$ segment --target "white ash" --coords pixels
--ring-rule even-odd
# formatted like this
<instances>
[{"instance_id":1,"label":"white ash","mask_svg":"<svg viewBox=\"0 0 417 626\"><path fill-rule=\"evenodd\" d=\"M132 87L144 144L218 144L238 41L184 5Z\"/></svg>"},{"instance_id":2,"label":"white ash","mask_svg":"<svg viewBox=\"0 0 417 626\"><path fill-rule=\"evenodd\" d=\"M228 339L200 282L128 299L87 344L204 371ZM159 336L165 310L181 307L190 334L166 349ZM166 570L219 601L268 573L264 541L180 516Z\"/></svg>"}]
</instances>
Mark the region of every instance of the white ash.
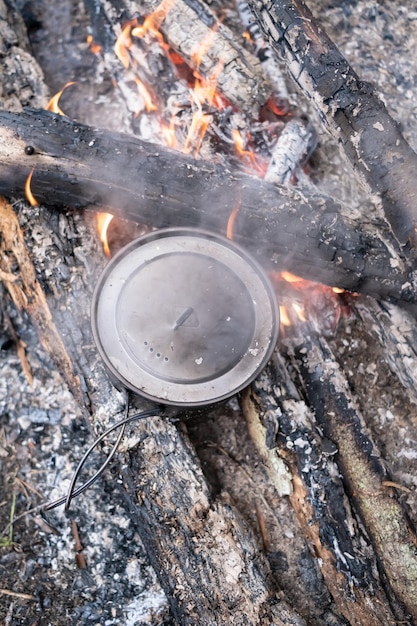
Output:
<instances>
[{"instance_id":1,"label":"white ash","mask_svg":"<svg viewBox=\"0 0 417 626\"><path fill-rule=\"evenodd\" d=\"M107 474L92 488L72 503L71 509L75 514L87 567L84 571L76 568L76 556L70 523L61 508L47 514L46 519L55 532L34 513L16 522L13 537L26 553L23 580L27 592L43 587L46 604L58 603L62 597L77 623L94 626L98 623L115 626L129 619L130 623L155 625L160 623L167 611L166 599L148 562L141 542L120 502L114 483L119 480ZM4 436L0 450L0 466L4 472L9 463L13 462L15 478L14 490L17 495L16 515L51 499L65 495L74 469L94 437L85 426L77 406L50 362L47 378L43 376L48 357L38 345L36 335L14 311L10 311L15 331L28 339L28 359L35 379L31 388L23 373L20 362L13 347L3 352L0 364L0 411ZM120 413L123 402L123 395L115 391L97 413L103 429L110 422L109 415ZM35 574L40 568L44 573L44 583L40 583ZM8 556L7 552L1 555L0 562ZM2 492L6 500L12 493Z\"/></svg>"}]
</instances>

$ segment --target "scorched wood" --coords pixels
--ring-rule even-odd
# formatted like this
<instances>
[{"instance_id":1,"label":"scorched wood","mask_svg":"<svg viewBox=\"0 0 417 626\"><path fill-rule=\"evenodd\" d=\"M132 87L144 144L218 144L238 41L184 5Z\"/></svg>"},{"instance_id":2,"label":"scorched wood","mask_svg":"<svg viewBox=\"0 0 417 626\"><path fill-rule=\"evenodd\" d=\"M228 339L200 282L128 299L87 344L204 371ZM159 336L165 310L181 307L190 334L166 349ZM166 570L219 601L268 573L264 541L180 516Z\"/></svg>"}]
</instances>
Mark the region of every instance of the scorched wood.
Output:
<instances>
[{"instance_id":1,"label":"scorched wood","mask_svg":"<svg viewBox=\"0 0 417 626\"><path fill-rule=\"evenodd\" d=\"M172 610L179 623L229 623L231 615L235 624L266 624L275 623L281 626L306 626L304 622L290 606L277 596L267 561L259 552L257 539L225 497L217 500L212 497L195 456L184 435L171 424L162 420L139 432L146 440L141 456L136 460L134 449L129 451L129 467L124 467L123 474L129 493L126 497L134 525L141 533L168 593L173 593L171 600ZM82 222L95 222L87 216L83 221L78 214L51 213L43 207L37 207L30 211L20 203L15 204L22 230L11 206L2 199L0 227L0 277L16 305L38 328L40 340L69 385L90 428L102 427L103 416L115 418L120 408L118 397L94 351L88 316L93 284L103 260L93 228L89 230ZM54 608L50 609L45 605L41 610L44 618L56 622ZM116 603L113 597L112 612L128 601L123 597ZM142 516L138 518L136 500L139 494L142 504ZM155 468L160 482L160 492L155 494ZM151 470L151 464L156 461L155 448L160 444L159 461ZM11 306L5 296L1 301L2 309ZM43 364L46 377L50 376L47 359ZM62 392L62 403L68 403L67 391ZM132 474L141 462L140 477ZM43 593L42 583L37 579L34 584ZM25 64L29 84L30 64ZM245 588L240 587L240 580L245 580Z\"/></svg>"},{"instance_id":2,"label":"scorched wood","mask_svg":"<svg viewBox=\"0 0 417 626\"><path fill-rule=\"evenodd\" d=\"M368 430L362 415L350 393L349 386L327 341L311 331L303 340L302 345L294 347L293 362L300 372L309 404L313 408L317 422L323 430L324 435L337 445L336 459L341 471L350 500L362 519L373 544L382 573L389 583L388 593L393 593L412 615L417 619L417 573L416 532L406 508L398 497L390 492L383 484L390 479L380 453Z\"/></svg>"},{"instance_id":3,"label":"scorched wood","mask_svg":"<svg viewBox=\"0 0 417 626\"><path fill-rule=\"evenodd\" d=\"M141 445L127 453L123 475L129 499L128 504L139 521L143 540L147 546L151 561L160 576L164 588L172 600L171 605L177 623L182 625L193 624L208 626L231 623L237 626L254 625L305 626L304 620L283 601L276 596L269 568L259 553L256 540L226 494L213 498L193 450L187 441L173 425L155 418L138 427Z\"/></svg>"},{"instance_id":4,"label":"scorched wood","mask_svg":"<svg viewBox=\"0 0 417 626\"><path fill-rule=\"evenodd\" d=\"M263 30L274 47L284 58L291 76L312 101L332 134L340 144L351 163L370 192L380 198L386 216L399 240L404 244L409 238L414 241L417 222L417 190L415 179L417 168L417 156L404 138L399 128L370 84L360 79L332 41L318 24L307 6L300 0L250 0L250 4Z\"/></svg>"},{"instance_id":5,"label":"scorched wood","mask_svg":"<svg viewBox=\"0 0 417 626\"><path fill-rule=\"evenodd\" d=\"M270 460L266 465L270 481L282 480L282 470L277 471L278 464L283 463L290 471L293 488L289 497L298 521L321 563L321 572L340 614L351 624L362 626L374 626L391 623L392 619L404 617L400 602L384 589L385 580L378 574L378 563L367 528L358 523L357 514L349 505L345 486L342 481L345 475L339 468L339 439L327 431L345 421L346 432L353 428L352 415L340 410L336 414L322 409L333 401L335 390L327 385L343 381L343 373L334 369L334 356L328 370L317 383L316 397L313 390L306 400L299 392L288 374L288 360L277 354L266 369L243 396L242 407L254 445L261 451L266 449ZM359 442L366 434L362 423L357 435L358 444L348 452L340 445L340 454L347 454L346 460L351 470L356 471L355 486L363 479L359 474L365 467L368 475L375 464L360 448ZM381 485L384 475L381 470L373 479L379 481L378 491L371 491L379 496L379 502L369 496L368 503L375 507L375 512L389 529L386 518L392 509L388 492L383 493ZM348 390L337 388L337 402L341 403L349 397ZM406 527L406 517L400 509L395 513L400 521L398 528ZM405 578L408 574L408 565L399 562L397 557L396 563ZM302 353L306 344L302 343L300 357L311 365L310 353ZM308 373L308 381L318 373L315 369ZM385 559L384 545L377 548ZM408 550L412 542L412 534L408 535ZM357 465L359 455L362 461L361 466ZM304 387L304 377L300 383ZM317 406L321 411L316 414Z\"/></svg>"},{"instance_id":6,"label":"scorched wood","mask_svg":"<svg viewBox=\"0 0 417 626\"><path fill-rule=\"evenodd\" d=\"M23 114L0 112L0 194L22 197L28 174L34 169L31 190L37 200L47 206L106 210L119 216L156 227L173 226L199 227L225 233L229 217L234 209L238 209L232 237L261 260L309 279L376 296L413 302L417 300L414 273L399 254L394 240L387 234L383 240L375 229L356 225L337 202L326 196L310 194L307 199L301 190L281 185L273 185L243 173L227 162L209 163L126 135L92 128L45 111L26 110Z\"/></svg>"},{"instance_id":7,"label":"scorched wood","mask_svg":"<svg viewBox=\"0 0 417 626\"><path fill-rule=\"evenodd\" d=\"M227 26L222 23L205 3L198 0L150 0L135 2L130 0L101 2L100 0L85 0L85 5L91 17L94 38L107 51L113 47L123 27L128 21L138 17L143 18L151 16L151 20L164 35L170 45L189 65L206 79L215 78L215 84L222 94L233 104L242 110L256 116L271 94L271 89L263 74L258 58L252 54L240 43Z\"/></svg>"}]
</instances>

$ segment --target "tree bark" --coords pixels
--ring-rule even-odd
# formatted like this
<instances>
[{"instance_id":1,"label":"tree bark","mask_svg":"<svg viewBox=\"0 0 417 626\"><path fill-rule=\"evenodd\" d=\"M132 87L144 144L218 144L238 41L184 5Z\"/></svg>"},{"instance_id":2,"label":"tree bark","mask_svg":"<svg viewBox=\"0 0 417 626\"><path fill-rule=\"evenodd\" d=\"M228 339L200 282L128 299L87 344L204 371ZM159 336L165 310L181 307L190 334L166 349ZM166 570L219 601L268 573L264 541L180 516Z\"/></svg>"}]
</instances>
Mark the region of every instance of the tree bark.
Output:
<instances>
[{"instance_id":1,"label":"tree bark","mask_svg":"<svg viewBox=\"0 0 417 626\"><path fill-rule=\"evenodd\" d=\"M22 196L28 175L33 168L31 190L37 200L48 206L106 210L119 216L155 227L177 226L198 227L225 234L229 217L234 209L238 209L233 229L233 238L270 267L288 270L307 279L379 297L416 302L415 276L388 232L383 240L374 228L366 229L345 216L347 211L331 198L321 195L305 197L304 192L287 186L269 184L255 177L246 175L227 163L212 164L129 136L88 127L49 112L26 110L23 114L0 113L0 193L9 196Z\"/></svg>"}]
</instances>

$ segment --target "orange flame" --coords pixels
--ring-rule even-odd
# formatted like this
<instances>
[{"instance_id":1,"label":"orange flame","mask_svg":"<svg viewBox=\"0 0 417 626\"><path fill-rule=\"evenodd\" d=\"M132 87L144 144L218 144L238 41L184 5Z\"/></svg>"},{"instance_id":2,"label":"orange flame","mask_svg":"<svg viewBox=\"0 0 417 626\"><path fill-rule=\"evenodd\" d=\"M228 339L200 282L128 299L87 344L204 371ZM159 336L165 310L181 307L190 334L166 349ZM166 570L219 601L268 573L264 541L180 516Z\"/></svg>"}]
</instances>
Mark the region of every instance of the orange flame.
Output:
<instances>
[{"instance_id":1,"label":"orange flame","mask_svg":"<svg viewBox=\"0 0 417 626\"><path fill-rule=\"evenodd\" d=\"M210 106L213 105L219 109L223 108L223 103L221 97L217 91L217 85L218 79L223 67L223 63L219 62L207 77L203 78L197 71L194 72L195 82L192 94L193 99L197 105L201 106L205 104Z\"/></svg>"},{"instance_id":2,"label":"orange flame","mask_svg":"<svg viewBox=\"0 0 417 626\"><path fill-rule=\"evenodd\" d=\"M244 138L238 129L233 129L231 134L234 142L236 152L241 157L249 159L254 170L256 170L259 175L264 175L266 170L266 164L262 164L262 162L259 162L254 152L250 150L245 149L245 143L246 143Z\"/></svg>"},{"instance_id":3,"label":"orange flame","mask_svg":"<svg viewBox=\"0 0 417 626\"><path fill-rule=\"evenodd\" d=\"M136 24L132 31L132 36L140 38L144 37L149 32L156 36L159 42L165 43L159 30L163 22L175 3L175 0L162 0L156 9L148 16L146 18L140 27L136 22Z\"/></svg>"},{"instance_id":4,"label":"orange flame","mask_svg":"<svg viewBox=\"0 0 417 626\"><path fill-rule=\"evenodd\" d=\"M238 129L233 129L231 134L234 142L235 148L238 154L249 157L253 164L256 165L256 161L255 154L251 151L246 150L244 146L245 146L245 142L243 137Z\"/></svg>"},{"instance_id":5,"label":"orange flame","mask_svg":"<svg viewBox=\"0 0 417 626\"><path fill-rule=\"evenodd\" d=\"M202 112L203 105L209 106L213 105L217 106L221 106L221 101L217 101L217 79L222 66L219 62L207 79L203 79L197 72L193 72L196 80L192 93L192 97L198 108L193 114L188 133L183 150L184 152L189 153L193 148L196 155L199 153L205 134L212 119L211 115Z\"/></svg>"},{"instance_id":6,"label":"orange flame","mask_svg":"<svg viewBox=\"0 0 417 626\"><path fill-rule=\"evenodd\" d=\"M149 112L156 111L157 109L156 105L153 103L151 94L143 82L137 77L135 77L134 80L137 86L138 92L142 98L144 102L146 111Z\"/></svg>"},{"instance_id":7,"label":"orange flame","mask_svg":"<svg viewBox=\"0 0 417 626\"><path fill-rule=\"evenodd\" d=\"M89 33L86 40L92 53L96 54L100 54L102 50L102 47L93 40L93 36Z\"/></svg>"},{"instance_id":8,"label":"orange flame","mask_svg":"<svg viewBox=\"0 0 417 626\"><path fill-rule=\"evenodd\" d=\"M114 48L115 53L117 57L121 62L126 69L128 69L130 65L130 57L129 50L133 44L131 36L132 27L138 24L137 18L128 22L122 29L121 33L117 39Z\"/></svg>"},{"instance_id":9,"label":"orange flame","mask_svg":"<svg viewBox=\"0 0 417 626\"><path fill-rule=\"evenodd\" d=\"M31 190L31 183L34 171L34 169L32 169L26 181L25 186L25 194L27 199L31 206L39 206L39 203L34 196Z\"/></svg>"},{"instance_id":10,"label":"orange flame","mask_svg":"<svg viewBox=\"0 0 417 626\"><path fill-rule=\"evenodd\" d=\"M190 153L194 147L195 154L199 153L204 136L211 120L211 116L205 114L200 111L194 113L183 149L184 153Z\"/></svg>"},{"instance_id":11,"label":"orange flame","mask_svg":"<svg viewBox=\"0 0 417 626\"><path fill-rule=\"evenodd\" d=\"M292 307L296 313L299 320L303 322L306 322L307 320L305 315L304 308L303 306L295 302L292 302Z\"/></svg>"},{"instance_id":12,"label":"orange flame","mask_svg":"<svg viewBox=\"0 0 417 626\"><path fill-rule=\"evenodd\" d=\"M305 280L287 271L282 271L281 274L282 279L290 283L303 282L301 281Z\"/></svg>"},{"instance_id":13,"label":"orange flame","mask_svg":"<svg viewBox=\"0 0 417 626\"><path fill-rule=\"evenodd\" d=\"M191 60L197 69L199 68L204 57L212 46L215 34L218 29L220 24L216 23L210 30L206 36L203 40L198 42L193 48L191 52Z\"/></svg>"},{"instance_id":14,"label":"orange flame","mask_svg":"<svg viewBox=\"0 0 417 626\"><path fill-rule=\"evenodd\" d=\"M100 240L103 245L103 250L106 256L110 258L111 254L108 241L107 234L108 228L110 223L114 216L108 213L97 213L97 226L99 234Z\"/></svg>"},{"instance_id":15,"label":"orange flame","mask_svg":"<svg viewBox=\"0 0 417 626\"><path fill-rule=\"evenodd\" d=\"M170 123L168 126L163 120L161 123L161 132L165 142L168 147L173 148L180 150L177 140L175 129L175 116L173 115Z\"/></svg>"},{"instance_id":16,"label":"orange flame","mask_svg":"<svg viewBox=\"0 0 417 626\"><path fill-rule=\"evenodd\" d=\"M76 84L74 81L65 84L63 88L56 94L51 98L47 105L46 110L65 116L65 114L60 108L58 104L61 97L65 89L70 86Z\"/></svg>"},{"instance_id":17,"label":"orange flame","mask_svg":"<svg viewBox=\"0 0 417 626\"><path fill-rule=\"evenodd\" d=\"M239 201L234 208L231 213L228 220L227 224L226 233L226 237L231 240L233 239L233 234L235 222L241 205L241 202Z\"/></svg>"},{"instance_id":18,"label":"orange flame","mask_svg":"<svg viewBox=\"0 0 417 626\"><path fill-rule=\"evenodd\" d=\"M291 322L286 308L284 305L279 305L280 317L280 323L284 326L288 327L291 326Z\"/></svg>"}]
</instances>

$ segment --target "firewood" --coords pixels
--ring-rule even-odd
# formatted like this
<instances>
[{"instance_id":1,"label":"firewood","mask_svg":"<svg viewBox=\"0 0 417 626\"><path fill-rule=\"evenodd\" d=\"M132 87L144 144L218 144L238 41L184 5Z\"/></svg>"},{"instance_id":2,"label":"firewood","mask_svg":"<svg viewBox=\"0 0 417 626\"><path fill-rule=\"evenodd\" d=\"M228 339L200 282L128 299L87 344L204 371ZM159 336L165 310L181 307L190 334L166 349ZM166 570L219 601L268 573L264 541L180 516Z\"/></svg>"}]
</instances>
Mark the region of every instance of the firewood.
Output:
<instances>
[{"instance_id":1,"label":"firewood","mask_svg":"<svg viewBox=\"0 0 417 626\"><path fill-rule=\"evenodd\" d=\"M417 405L417 357L415 347L417 343L417 329L415 321L416 316L414 310L408 313L397 306L384 302L371 300L364 302L360 300L355 305L354 312L362 322L363 333L369 337L369 342L384 346L384 361L400 383L411 402Z\"/></svg>"},{"instance_id":2,"label":"firewood","mask_svg":"<svg viewBox=\"0 0 417 626\"><path fill-rule=\"evenodd\" d=\"M255 45L256 54L260 61L263 70L271 85L272 91L272 96L277 107L282 112L286 112L289 108L289 96L285 79L283 72L283 63L277 57L273 50L264 39L258 24L254 19L248 4L247 0L237 0L236 5L245 31L249 33L251 38Z\"/></svg>"},{"instance_id":3,"label":"firewood","mask_svg":"<svg viewBox=\"0 0 417 626\"><path fill-rule=\"evenodd\" d=\"M221 494L214 500L194 453L179 429L162 418L151 418L137 427L141 444L128 453L123 469L123 476L131 508L138 522L152 562L171 601L174 616L178 624L192 623L206 625L231 623L241 626L248 624L301 626L305 623L283 600L279 600L275 594L268 565L259 553L256 540L226 494Z\"/></svg>"},{"instance_id":4,"label":"firewood","mask_svg":"<svg viewBox=\"0 0 417 626\"><path fill-rule=\"evenodd\" d=\"M259 60L244 47L227 27L221 23L208 6L200 0L147 0L140 2L103 2L96 0L85 0L85 5L91 16L92 20L94 39L107 50L114 45L123 25L129 20L138 16L145 17L152 15L157 18L159 28L172 48L193 68L206 78L215 75L217 88L235 106L255 116L271 94L271 90L262 72Z\"/></svg>"},{"instance_id":5,"label":"firewood","mask_svg":"<svg viewBox=\"0 0 417 626\"><path fill-rule=\"evenodd\" d=\"M214 500L185 434L167 421L162 420L143 429L143 436L152 431L171 446L175 443L175 464L167 467L166 449L160 449L159 477L161 481L159 497L155 497L153 467L153 458L145 459L150 445L145 445L143 456L136 459L137 451L132 448L125 456L130 465L123 468L123 475L127 491L123 493L133 523L141 535L168 594L175 593L170 599L173 614L180 620L193 619L198 624L227 623L231 612L236 624L247 624L248 614L254 623L305 626L304 622L286 602L278 598L266 559L258 550L258 540L226 497ZM68 385L84 416L88 416L85 426L92 433L94 426L100 427L102 416L113 415L118 396L94 350L89 321L89 309L94 281L104 263L94 231L95 225L81 227L82 235L78 231L77 214L54 214L41 207L34 207L23 231L11 206L1 199L1 266L0 276L17 307L28 316L37 328L41 343ZM28 61L23 67L18 66L16 74L25 85L33 85L33 91L15 89L16 101L6 107L20 111L18 95L30 95L31 101L41 106L45 104L42 94L47 93L43 84L29 81L41 76ZM167 493L172 493L171 527L166 524L167 514L165 503ZM196 507L195 493L200 493L206 509ZM137 495L141 495L143 519L138 514ZM195 477L188 487L180 479L187 472L187 478ZM24 158L34 156L31 149L24 151L27 143L22 147ZM135 476L138 464L144 459L140 477ZM25 221L28 208L20 210L20 220ZM86 213L85 222L93 224L93 214ZM208 525L202 524L202 513L212 520ZM15 49L16 59L30 57ZM52 154L61 154L57 135L58 142L52 150ZM39 136L48 137L48 128L43 127ZM196 515L190 515L190 503L194 503ZM72 203L70 198L62 204L58 199L56 207ZM211 603L216 596L219 600L217 608ZM55 265L57 254L62 256L62 261ZM182 529L181 533L171 532L178 527ZM63 402L67 402L67 395L63 393ZM49 494L43 493L45 504ZM2 308L9 302L4 298ZM182 501L174 502L180 494ZM228 607L228 593L232 604ZM36 242L32 235L36 229ZM19 169L19 159L14 163Z\"/></svg>"},{"instance_id":6,"label":"firewood","mask_svg":"<svg viewBox=\"0 0 417 626\"><path fill-rule=\"evenodd\" d=\"M268 182L276 184L291 184L291 180L296 177L296 173L306 161L310 153L314 148L317 142L315 136L314 129L310 126L297 120L292 120L286 125L273 148L271 152L271 159L266 173L264 179Z\"/></svg>"},{"instance_id":7,"label":"firewood","mask_svg":"<svg viewBox=\"0 0 417 626\"><path fill-rule=\"evenodd\" d=\"M380 453L350 392L348 383L338 367L337 361L327 341L314 333L309 333L300 346L294 348L293 361L303 379L309 404L313 408L318 425L323 429L324 436L333 441L337 448L336 460L341 470L350 500L364 523L372 543L382 571L389 582L388 594L392 593L416 619L417 615L417 576L416 535L407 510L396 496L383 487L389 478Z\"/></svg>"},{"instance_id":8,"label":"firewood","mask_svg":"<svg viewBox=\"0 0 417 626\"><path fill-rule=\"evenodd\" d=\"M106 210L119 216L156 227L171 226L196 226L225 234L229 215L238 206L233 237L262 261L277 269L287 269L296 274L315 281L383 298L416 302L417 296L413 271L400 253L389 233L382 239L375 227L366 229L351 220L342 206L329 197L310 194L307 198L302 190L282 185L273 185L239 171L237 166L226 162L210 163L119 133L95 129L45 111L26 110L23 114L0 112L0 193L8 197L22 195L28 175L34 169L31 188L36 199L47 206Z\"/></svg>"},{"instance_id":9,"label":"firewood","mask_svg":"<svg viewBox=\"0 0 417 626\"><path fill-rule=\"evenodd\" d=\"M397 620L402 614L401 603L385 592L383 579L378 573L378 562L367 530L367 526L363 527L356 511L347 505L348 495L342 480L345 475L339 459L343 452L339 447L339 442L329 430L334 422L341 425L346 415L345 409L335 415L320 408L319 417L314 410L333 401L327 386L332 376L322 375L317 384L317 399L309 394L307 400L301 396L288 372L289 359L277 354L266 369L242 397L242 408L248 424L252 440L258 449L267 447L271 457L275 457L275 463L266 466L271 482L282 480L282 469L277 473L277 463L284 464L291 476L292 491L289 498L303 532L316 556L321 560L320 572L340 614L351 624L366 626L388 624L393 620L393 607ZM378 490L374 486L368 500L374 504L373 495L382 499L377 510L383 515L389 515L389 499L383 499L381 483L385 475L381 472ZM310 365L308 349L310 345L308 337L306 344L300 344L296 362L301 358L308 369ZM337 397L340 402L349 397L345 388L340 396L340 388ZM362 465L372 467L372 459L368 456ZM356 457L352 456L346 462L353 468ZM314 368L308 375L309 380L317 373ZM303 370L301 386L307 375ZM344 375L336 370L335 377ZM396 563L400 569L405 565ZM359 449L357 453L364 457Z\"/></svg>"},{"instance_id":10,"label":"firewood","mask_svg":"<svg viewBox=\"0 0 417 626\"><path fill-rule=\"evenodd\" d=\"M53 320L43 289L37 278L25 245L24 238L16 216L12 208L4 199L0 197L0 211L1 233L0 244L1 268L3 273L15 277L14 281L6 280L5 285L15 305L20 311L24 311L29 315L37 330L41 344L52 357L60 369L66 382L74 395L80 403L84 403L82 388L73 363L62 340Z\"/></svg>"},{"instance_id":11,"label":"firewood","mask_svg":"<svg viewBox=\"0 0 417 626\"><path fill-rule=\"evenodd\" d=\"M336 584L338 609L350 623L361 624L388 623L390 610L400 611L403 604L414 617L417 613L416 596L416 581L415 530L406 505L388 487L396 484L390 478L386 465L351 392L349 384L328 341L312 327L312 322L300 323L299 332L284 341L282 347L283 356L278 355L242 398L242 406L254 444L262 451L266 446L276 463L265 463L272 482L282 480L283 470L277 468L281 462L290 470L294 492L289 496L299 521L323 562L322 572L330 589ZM288 366L299 375L297 386L296 377L288 375ZM395 341L387 335L389 342L387 353L391 352ZM350 591L355 588L355 603L350 605ZM403 335L403 344L397 348L402 351L408 344ZM374 325L379 326L374 310L372 317ZM348 498L354 509L345 509ZM369 602L377 604L369 614ZM367 307L358 303L363 315ZM381 580L373 579L379 569ZM367 329L374 328L368 318ZM379 597L374 596L375 584L378 590ZM339 476L343 477L343 486L339 481ZM349 528L357 529L353 535ZM395 316L401 318L401 310Z\"/></svg>"},{"instance_id":12,"label":"firewood","mask_svg":"<svg viewBox=\"0 0 417 626\"><path fill-rule=\"evenodd\" d=\"M400 242L414 241L417 221L415 173L417 169L417 156L404 138L397 124L392 118L373 87L357 75L332 41L319 25L306 5L300 0L249 0L250 5L269 41L286 61L289 73L297 84L315 105L327 128L340 144L350 162L370 193L379 198L387 218Z\"/></svg>"}]
</instances>

